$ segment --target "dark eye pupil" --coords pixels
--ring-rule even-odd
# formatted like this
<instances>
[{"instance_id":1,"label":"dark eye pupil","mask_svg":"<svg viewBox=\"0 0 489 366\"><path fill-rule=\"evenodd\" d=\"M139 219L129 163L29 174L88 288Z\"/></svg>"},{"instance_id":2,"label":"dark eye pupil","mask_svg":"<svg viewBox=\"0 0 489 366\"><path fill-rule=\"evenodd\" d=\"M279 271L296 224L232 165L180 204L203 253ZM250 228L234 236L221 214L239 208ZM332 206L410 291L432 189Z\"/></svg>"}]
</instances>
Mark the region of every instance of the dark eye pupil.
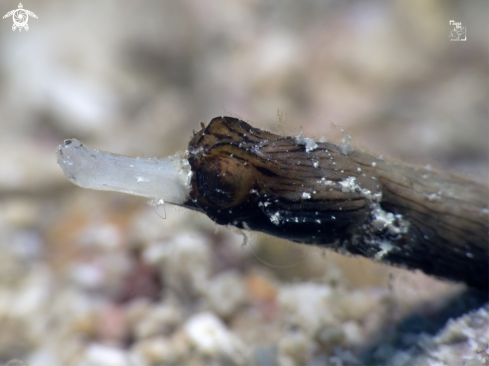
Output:
<instances>
[{"instance_id":1,"label":"dark eye pupil","mask_svg":"<svg viewBox=\"0 0 489 366\"><path fill-rule=\"evenodd\" d=\"M234 199L239 188L239 180L236 180L234 175L228 171L219 163L208 162L202 166L197 173L197 180L201 194L211 203L223 208L230 206L234 203Z\"/></svg>"},{"instance_id":2,"label":"dark eye pupil","mask_svg":"<svg viewBox=\"0 0 489 366\"><path fill-rule=\"evenodd\" d=\"M219 206L226 206L232 198L234 194L235 188L227 179L220 174L216 174L208 171L203 171L198 176L198 181L201 188L199 189L206 198L211 202Z\"/></svg>"}]
</instances>

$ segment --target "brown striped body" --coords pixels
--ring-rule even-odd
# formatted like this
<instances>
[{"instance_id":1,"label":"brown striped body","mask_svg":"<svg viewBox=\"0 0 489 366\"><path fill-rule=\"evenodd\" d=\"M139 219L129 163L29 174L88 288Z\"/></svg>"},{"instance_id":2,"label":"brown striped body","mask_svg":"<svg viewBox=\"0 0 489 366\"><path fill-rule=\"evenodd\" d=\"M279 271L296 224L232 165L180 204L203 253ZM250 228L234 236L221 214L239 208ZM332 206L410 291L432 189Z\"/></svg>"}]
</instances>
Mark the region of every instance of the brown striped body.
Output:
<instances>
[{"instance_id":1,"label":"brown striped body","mask_svg":"<svg viewBox=\"0 0 489 366\"><path fill-rule=\"evenodd\" d=\"M315 142L302 136L283 137L255 128L240 120L228 117L218 117L196 134L189 144L189 162L192 168L191 199L184 205L202 211L218 224L259 231L301 243L322 245L413 269L420 269L429 274L448 279L465 282L472 287L487 289L489 281L489 252L488 233L489 229L488 188L461 178L441 175L437 173L384 161L367 154L352 150L349 146Z\"/></svg>"}]
</instances>

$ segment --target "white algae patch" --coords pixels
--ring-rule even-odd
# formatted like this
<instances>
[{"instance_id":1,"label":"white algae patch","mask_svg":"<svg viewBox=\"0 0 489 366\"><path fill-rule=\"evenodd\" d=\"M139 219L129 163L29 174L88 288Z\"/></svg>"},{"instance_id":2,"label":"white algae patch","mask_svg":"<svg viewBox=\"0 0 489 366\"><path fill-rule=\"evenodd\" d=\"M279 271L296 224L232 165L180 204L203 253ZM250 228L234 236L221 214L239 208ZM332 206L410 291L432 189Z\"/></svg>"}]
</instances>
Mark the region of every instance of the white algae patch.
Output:
<instances>
[{"instance_id":1,"label":"white algae patch","mask_svg":"<svg viewBox=\"0 0 489 366\"><path fill-rule=\"evenodd\" d=\"M275 225L279 225L280 223L279 218L280 220L280 213L278 212L274 213L270 218L271 222L275 224Z\"/></svg>"},{"instance_id":2,"label":"white algae patch","mask_svg":"<svg viewBox=\"0 0 489 366\"><path fill-rule=\"evenodd\" d=\"M296 143L300 145L304 145L305 147L306 152L309 152L315 150L318 146L316 142L313 139L304 137L303 138L302 133L294 138Z\"/></svg>"},{"instance_id":3,"label":"white algae patch","mask_svg":"<svg viewBox=\"0 0 489 366\"><path fill-rule=\"evenodd\" d=\"M427 195L428 200L430 201L439 200L440 198L441 197L437 195L439 194L434 193L433 194Z\"/></svg>"},{"instance_id":4,"label":"white algae patch","mask_svg":"<svg viewBox=\"0 0 489 366\"><path fill-rule=\"evenodd\" d=\"M352 176L348 177L342 181L339 182L339 183L342 187L342 192L352 192L360 188L355 182L356 178Z\"/></svg>"},{"instance_id":5,"label":"white algae patch","mask_svg":"<svg viewBox=\"0 0 489 366\"><path fill-rule=\"evenodd\" d=\"M377 243L381 249L380 251L376 253L375 258L375 259L379 260L383 258L383 256L390 252L394 247L390 242L386 241L382 241L382 242Z\"/></svg>"},{"instance_id":6,"label":"white algae patch","mask_svg":"<svg viewBox=\"0 0 489 366\"><path fill-rule=\"evenodd\" d=\"M358 192L369 201L376 202L380 201L381 197L381 193L380 192L372 194L372 193L369 189L363 188L357 183L356 182L356 177L351 176L339 182L340 186L341 185L342 192Z\"/></svg>"},{"instance_id":7,"label":"white algae patch","mask_svg":"<svg viewBox=\"0 0 489 366\"><path fill-rule=\"evenodd\" d=\"M379 247L379 251L375 255L374 259L379 260L391 251L397 249L392 241L396 241L400 239L402 235L407 233L409 228L409 223L399 214L384 211L380 205L382 197L382 192L373 193L368 189L361 187L356 181L356 177L350 176L339 182L342 192L358 192L369 202L370 212L370 226L368 231L372 236L371 241ZM389 240L383 238L384 235L389 235ZM380 233L381 237L378 236Z\"/></svg>"},{"instance_id":8,"label":"white algae patch","mask_svg":"<svg viewBox=\"0 0 489 366\"><path fill-rule=\"evenodd\" d=\"M389 233L394 235L407 233L408 229L407 223L402 219L402 215L395 215L390 212L385 212L380 206L376 206L372 211L373 218L372 223L375 228L380 229L386 229Z\"/></svg>"}]
</instances>

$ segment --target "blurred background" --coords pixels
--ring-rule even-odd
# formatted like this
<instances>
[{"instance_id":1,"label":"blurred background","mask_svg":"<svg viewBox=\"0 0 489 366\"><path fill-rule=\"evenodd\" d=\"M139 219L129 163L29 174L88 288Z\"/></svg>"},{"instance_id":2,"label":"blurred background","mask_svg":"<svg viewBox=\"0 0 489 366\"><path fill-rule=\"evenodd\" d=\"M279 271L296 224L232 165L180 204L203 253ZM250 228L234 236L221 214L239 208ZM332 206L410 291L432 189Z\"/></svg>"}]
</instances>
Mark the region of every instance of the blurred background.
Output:
<instances>
[{"instance_id":1,"label":"blurred background","mask_svg":"<svg viewBox=\"0 0 489 366\"><path fill-rule=\"evenodd\" d=\"M482 365L488 351L489 323L483 310L445 326L447 320L465 313L464 286L314 248L306 248L263 235L243 233L214 225L206 216L169 206L155 210L143 199L114 193L83 190L68 182L56 162L55 149L66 138L78 138L88 146L132 156L161 157L185 150L194 129L218 115L230 115L278 133L341 141L341 128L352 135L352 145L385 157L447 170L487 183L489 176L489 40L489 3L485 1L384 1L282 0L79 1L39 0L21 3L39 18L28 18L29 31L12 31L13 17L0 20L0 366L15 358L11 365L49 366L88 365L100 366L153 365L466 365ZM466 27L466 41L451 41L452 19ZM0 3L0 15L19 7L16 1L5 0Z\"/></svg>"}]
</instances>

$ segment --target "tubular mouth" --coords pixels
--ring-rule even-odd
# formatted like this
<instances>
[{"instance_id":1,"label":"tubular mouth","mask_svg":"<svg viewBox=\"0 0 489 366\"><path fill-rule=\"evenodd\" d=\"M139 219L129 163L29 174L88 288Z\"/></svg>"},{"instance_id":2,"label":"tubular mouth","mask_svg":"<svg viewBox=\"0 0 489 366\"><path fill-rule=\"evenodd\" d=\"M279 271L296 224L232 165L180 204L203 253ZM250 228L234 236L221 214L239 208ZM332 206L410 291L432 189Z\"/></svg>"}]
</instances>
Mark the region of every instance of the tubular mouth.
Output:
<instances>
[{"instance_id":1,"label":"tubular mouth","mask_svg":"<svg viewBox=\"0 0 489 366\"><path fill-rule=\"evenodd\" d=\"M57 151L56 150L58 164L60 165L64 172L67 178L74 183L78 185L83 181L81 178L79 173L86 170L86 166L89 161L86 151L75 152L75 149L79 149L83 147L83 144L79 141L75 139L65 139L62 145L58 146ZM81 169L81 165L84 165L83 169Z\"/></svg>"},{"instance_id":2,"label":"tubular mouth","mask_svg":"<svg viewBox=\"0 0 489 366\"><path fill-rule=\"evenodd\" d=\"M187 159L178 154L164 159L133 158L88 148L76 139L66 139L56 150L58 163L63 170L66 176L72 183L85 188L101 190L115 191L152 198L157 198L175 204L184 204L189 192L189 183L191 172Z\"/></svg>"}]
</instances>

